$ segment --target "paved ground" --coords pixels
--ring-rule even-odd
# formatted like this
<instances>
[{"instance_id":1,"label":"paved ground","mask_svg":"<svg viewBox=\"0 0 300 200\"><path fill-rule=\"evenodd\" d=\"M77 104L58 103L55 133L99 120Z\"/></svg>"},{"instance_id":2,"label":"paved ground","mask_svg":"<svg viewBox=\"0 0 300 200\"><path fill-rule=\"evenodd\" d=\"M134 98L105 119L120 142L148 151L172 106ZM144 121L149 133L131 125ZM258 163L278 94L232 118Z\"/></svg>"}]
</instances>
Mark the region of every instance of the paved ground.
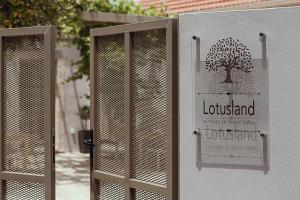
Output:
<instances>
[{"instance_id":1,"label":"paved ground","mask_svg":"<svg viewBox=\"0 0 300 200\"><path fill-rule=\"evenodd\" d=\"M56 200L87 200L90 198L89 193L90 188L89 163L89 154L71 153L57 153L56 156Z\"/></svg>"}]
</instances>

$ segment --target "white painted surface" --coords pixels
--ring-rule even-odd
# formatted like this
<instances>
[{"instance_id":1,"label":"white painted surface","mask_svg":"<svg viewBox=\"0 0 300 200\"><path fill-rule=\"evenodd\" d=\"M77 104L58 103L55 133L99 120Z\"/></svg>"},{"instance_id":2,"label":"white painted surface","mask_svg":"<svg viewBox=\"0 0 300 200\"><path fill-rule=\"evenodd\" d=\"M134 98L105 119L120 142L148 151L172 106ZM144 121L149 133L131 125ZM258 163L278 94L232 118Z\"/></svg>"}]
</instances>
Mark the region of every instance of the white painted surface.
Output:
<instances>
[{"instance_id":1,"label":"white painted surface","mask_svg":"<svg viewBox=\"0 0 300 200\"><path fill-rule=\"evenodd\" d=\"M78 152L78 146L77 131L83 129L82 122L79 117L78 112L79 114L78 106L89 105L89 100L84 97L87 93L89 96L89 83L84 76L83 79L72 82L67 83L65 82L76 69L72 67L72 63L76 61L79 57L79 52L76 48L72 46L68 47L58 46L57 50L61 52L61 56L58 57L57 64L57 73L56 104L56 149L60 152Z\"/></svg>"},{"instance_id":2,"label":"white painted surface","mask_svg":"<svg viewBox=\"0 0 300 200\"><path fill-rule=\"evenodd\" d=\"M300 200L300 75L300 8L284 8L276 9L244 11L205 13L183 15L179 17L180 57L180 186L181 200ZM267 33L267 56L269 60L269 97L270 119L270 171L265 175L262 171L248 170L202 168L200 172L196 166L196 153L195 138L192 134L194 127L194 117L192 56L192 35L201 37L201 49L208 49L209 44L205 42L221 39L230 35L245 40L254 53L253 57L259 58L261 53L256 46L259 32ZM206 56L206 52L201 52L201 61Z\"/></svg>"}]
</instances>

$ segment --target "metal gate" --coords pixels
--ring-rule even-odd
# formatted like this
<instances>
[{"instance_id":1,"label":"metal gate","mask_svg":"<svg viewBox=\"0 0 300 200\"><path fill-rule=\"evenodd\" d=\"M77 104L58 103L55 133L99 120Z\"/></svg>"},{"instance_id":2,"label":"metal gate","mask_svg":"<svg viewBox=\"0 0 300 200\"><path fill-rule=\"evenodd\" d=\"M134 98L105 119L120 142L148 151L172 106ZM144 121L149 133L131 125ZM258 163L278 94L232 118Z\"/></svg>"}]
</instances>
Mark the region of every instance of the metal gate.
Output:
<instances>
[{"instance_id":1,"label":"metal gate","mask_svg":"<svg viewBox=\"0 0 300 200\"><path fill-rule=\"evenodd\" d=\"M177 111L177 27L176 20L168 20L157 21L97 29L91 30L91 126L94 131L94 146L91 199L112 200L130 200L134 199L141 200L178 200L178 171L177 120L178 116Z\"/></svg>"},{"instance_id":2,"label":"metal gate","mask_svg":"<svg viewBox=\"0 0 300 200\"><path fill-rule=\"evenodd\" d=\"M54 124L54 79L55 75L54 56L54 47L55 43L54 34L54 28L50 27L34 27L28 28L4 29L0 31L0 108L1 112L0 119L0 200L51 200L55 199L54 174L54 158L53 154Z\"/></svg>"}]
</instances>

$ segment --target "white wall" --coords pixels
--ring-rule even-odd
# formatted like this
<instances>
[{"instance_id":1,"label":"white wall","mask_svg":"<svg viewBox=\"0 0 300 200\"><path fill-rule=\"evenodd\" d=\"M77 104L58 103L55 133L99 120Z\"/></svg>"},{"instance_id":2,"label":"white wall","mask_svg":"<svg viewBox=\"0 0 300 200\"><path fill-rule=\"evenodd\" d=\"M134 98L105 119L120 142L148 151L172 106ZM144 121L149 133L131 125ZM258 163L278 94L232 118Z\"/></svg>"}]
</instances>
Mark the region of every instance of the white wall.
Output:
<instances>
[{"instance_id":1,"label":"white wall","mask_svg":"<svg viewBox=\"0 0 300 200\"><path fill-rule=\"evenodd\" d=\"M79 51L74 47L62 47L58 46L56 50L60 53L57 57L57 74L56 78L57 83L56 92L56 150L63 152L74 152L78 151L78 146L77 131L83 129L82 125L82 121L79 117L78 113L79 111L78 107L80 106L89 105L89 101L84 97L87 93L89 96L89 83L84 76L83 79L72 82L67 83L65 82L70 76L75 69L71 64L79 58Z\"/></svg>"},{"instance_id":2,"label":"white wall","mask_svg":"<svg viewBox=\"0 0 300 200\"><path fill-rule=\"evenodd\" d=\"M188 14L179 17L180 56L180 186L181 200L300 200L300 194L300 78L300 7L291 8L243 11ZM194 130L193 74L192 59L192 35L201 37L201 49L207 49L208 45L205 41L212 41L217 38L221 39L230 35L247 41L254 53L254 57L260 58L261 53L256 48L258 35L261 31L267 34L267 56L269 60L269 97L270 119L270 170L266 175L261 171L241 169L225 169L203 168L199 171L196 165L196 148L195 144L196 138L191 134ZM206 54L201 52L201 61Z\"/></svg>"}]
</instances>

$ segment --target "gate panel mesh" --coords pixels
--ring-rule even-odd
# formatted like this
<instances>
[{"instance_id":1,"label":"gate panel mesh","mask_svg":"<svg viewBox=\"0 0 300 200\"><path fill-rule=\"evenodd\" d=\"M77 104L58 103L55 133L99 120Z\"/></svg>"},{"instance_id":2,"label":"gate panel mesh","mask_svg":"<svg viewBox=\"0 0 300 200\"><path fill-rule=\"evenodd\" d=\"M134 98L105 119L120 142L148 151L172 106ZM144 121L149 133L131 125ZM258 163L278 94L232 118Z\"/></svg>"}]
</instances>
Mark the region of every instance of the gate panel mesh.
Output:
<instances>
[{"instance_id":1,"label":"gate panel mesh","mask_svg":"<svg viewBox=\"0 0 300 200\"><path fill-rule=\"evenodd\" d=\"M124 186L103 181L96 181L96 199L99 200L124 200L125 198L125 193Z\"/></svg>"},{"instance_id":2,"label":"gate panel mesh","mask_svg":"<svg viewBox=\"0 0 300 200\"><path fill-rule=\"evenodd\" d=\"M168 199L164 196L157 194L142 190L135 190L134 192L134 196L135 200L166 200Z\"/></svg>"},{"instance_id":3,"label":"gate panel mesh","mask_svg":"<svg viewBox=\"0 0 300 200\"><path fill-rule=\"evenodd\" d=\"M45 76L44 67L45 69L44 56L44 35L32 35L28 36L3 37L3 63L4 67L3 72L3 111L2 115L3 119L3 128L2 133L4 137L4 170L15 172L35 174L44 174L45 165L44 122L45 118L44 114L45 110L44 105L44 82ZM25 191L27 187L29 192L36 187L28 184L14 183L8 181L8 194L10 191L13 198L13 188Z\"/></svg>"},{"instance_id":4,"label":"gate panel mesh","mask_svg":"<svg viewBox=\"0 0 300 200\"><path fill-rule=\"evenodd\" d=\"M6 181L6 193L5 200L44 200L45 198L45 189L44 185L36 183L11 181Z\"/></svg>"},{"instance_id":5,"label":"gate panel mesh","mask_svg":"<svg viewBox=\"0 0 300 200\"><path fill-rule=\"evenodd\" d=\"M95 98L96 106L95 133L96 141L95 139L96 149L96 169L106 172L124 176L124 160L125 148L124 144L125 138L125 124L124 120L125 115L124 110L124 65L125 59L124 38L124 34L118 34L118 35L99 37L96 40L95 46L96 50L95 56L96 61L95 74Z\"/></svg>"},{"instance_id":6,"label":"gate panel mesh","mask_svg":"<svg viewBox=\"0 0 300 200\"><path fill-rule=\"evenodd\" d=\"M133 178L148 182L166 185L166 181L167 169L166 165L167 159L166 155L167 151L167 72L166 49L166 29L156 29L147 31L137 32L134 33L132 41L132 72L133 79L132 83L133 93L132 99L133 103L133 117L132 121L133 125L132 132L132 162L131 166Z\"/></svg>"}]
</instances>

